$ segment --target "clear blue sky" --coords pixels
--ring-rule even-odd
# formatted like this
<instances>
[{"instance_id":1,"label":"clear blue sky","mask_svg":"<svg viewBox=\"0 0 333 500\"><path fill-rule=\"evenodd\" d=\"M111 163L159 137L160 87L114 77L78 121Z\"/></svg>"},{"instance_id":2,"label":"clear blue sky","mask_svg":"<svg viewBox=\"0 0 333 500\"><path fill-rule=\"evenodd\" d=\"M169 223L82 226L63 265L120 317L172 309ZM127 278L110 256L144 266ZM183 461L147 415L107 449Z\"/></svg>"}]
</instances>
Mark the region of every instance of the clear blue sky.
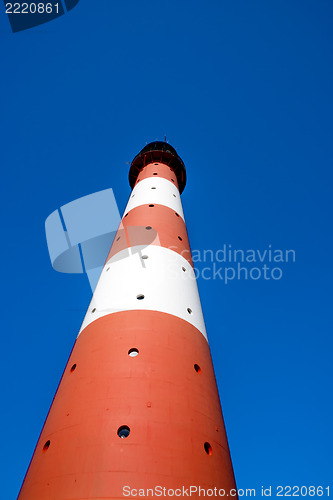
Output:
<instances>
[{"instance_id":1,"label":"clear blue sky","mask_svg":"<svg viewBox=\"0 0 333 500\"><path fill-rule=\"evenodd\" d=\"M1 63L0 87L2 243L1 383L2 387L1 436L1 500L15 500L48 410L91 296L86 276L55 273L50 264L43 228L46 217L61 205L98 190L113 188L121 212L129 196L128 163L147 142L167 136L186 164L188 176L183 202L192 249L219 249L225 244L244 249L295 249L297 262L284 265L282 280L235 280L226 286L222 280L198 281L238 486L244 488L277 485L329 485L332 480L332 224L333 4L328 0L296 0L142 1L82 0L70 13L45 25L13 35L2 5L0 13Z\"/></svg>"}]
</instances>

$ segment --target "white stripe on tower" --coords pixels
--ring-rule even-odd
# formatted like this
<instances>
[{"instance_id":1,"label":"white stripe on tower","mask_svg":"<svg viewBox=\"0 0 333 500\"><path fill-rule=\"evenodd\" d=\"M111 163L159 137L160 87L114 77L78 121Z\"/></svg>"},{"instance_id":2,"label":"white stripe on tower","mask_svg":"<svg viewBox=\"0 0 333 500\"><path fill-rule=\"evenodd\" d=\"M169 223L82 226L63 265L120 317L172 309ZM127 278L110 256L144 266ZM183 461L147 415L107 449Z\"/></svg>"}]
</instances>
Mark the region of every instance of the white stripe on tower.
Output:
<instances>
[{"instance_id":1,"label":"white stripe on tower","mask_svg":"<svg viewBox=\"0 0 333 500\"><path fill-rule=\"evenodd\" d=\"M147 204L159 204L167 207L175 211L184 219L183 209L178 188L175 184L163 178L153 177L149 177L136 184L133 190L125 210L124 214L128 213L131 210L139 206Z\"/></svg>"},{"instance_id":2,"label":"white stripe on tower","mask_svg":"<svg viewBox=\"0 0 333 500\"><path fill-rule=\"evenodd\" d=\"M173 250L155 245L130 247L130 254L125 250L119 252L107 261L97 286L82 326L81 332L91 323L99 318L119 311L132 310L145 310L158 311L176 316L192 324L206 337L206 332L194 271L192 267L186 259Z\"/></svg>"}]
</instances>

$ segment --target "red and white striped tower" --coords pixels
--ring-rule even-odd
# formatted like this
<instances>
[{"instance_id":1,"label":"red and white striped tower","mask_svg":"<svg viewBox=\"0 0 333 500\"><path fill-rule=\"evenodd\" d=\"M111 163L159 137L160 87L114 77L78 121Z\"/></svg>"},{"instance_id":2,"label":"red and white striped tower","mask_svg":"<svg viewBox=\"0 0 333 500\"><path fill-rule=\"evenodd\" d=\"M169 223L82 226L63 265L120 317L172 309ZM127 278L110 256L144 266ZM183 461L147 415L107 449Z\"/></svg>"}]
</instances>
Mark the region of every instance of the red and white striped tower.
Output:
<instances>
[{"instance_id":1,"label":"red and white striped tower","mask_svg":"<svg viewBox=\"0 0 333 500\"><path fill-rule=\"evenodd\" d=\"M163 142L155 142L146 146L133 160L129 175L132 192L122 220L44 426L19 495L19 500L103 500L135 497L135 492L129 493L130 489L164 488L176 490L192 486L230 490L235 488L234 476L208 342L191 257L190 249L180 196L185 186L186 174L183 162L171 146ZM153 229L158 235L148 244L147 236ZM192 488L192 498L200 497Z\"/></svg>"}]
</instances>

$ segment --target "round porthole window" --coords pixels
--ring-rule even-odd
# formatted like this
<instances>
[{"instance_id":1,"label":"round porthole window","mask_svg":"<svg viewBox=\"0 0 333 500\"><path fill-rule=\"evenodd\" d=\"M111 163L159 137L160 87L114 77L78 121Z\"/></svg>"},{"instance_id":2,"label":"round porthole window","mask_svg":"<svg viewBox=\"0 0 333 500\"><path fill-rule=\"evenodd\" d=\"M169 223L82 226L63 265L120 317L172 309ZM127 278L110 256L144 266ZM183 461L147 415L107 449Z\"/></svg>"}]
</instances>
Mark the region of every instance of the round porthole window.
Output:
<instances>
[{"instance_id":1,"label":"round porthole window","mask_svg":"<svg viewBox=\"0 0 333 500\"><path fill-rule=\"evenodd\" d=\"M50 446L50 440L46 441L46 442L43 447L43 450L44 452L47 451Z\"/></svg>"},{"instance_id":2,"label":"round porthole window","mask_svg":"<svg viewBox=\"0 0 333 500\"><path fill-rule=\"evenodd\" d=\"M204 448L205 452L209 455L212 455L212 448L210 444L211 443L205 442L204 444Z\"/></svg>"},{"instance_id":3,"label":"round porthole window","mask_svg":"<svg viewBox=\"0 0 333 500\"><path fill-rule=\"evenodd\" d=\"M130 434L130 428L128 426L124 425L120 427L119 428L117 432L118 436L122 439L123 439L127 438Z\"/></svg>"}]
</instances>

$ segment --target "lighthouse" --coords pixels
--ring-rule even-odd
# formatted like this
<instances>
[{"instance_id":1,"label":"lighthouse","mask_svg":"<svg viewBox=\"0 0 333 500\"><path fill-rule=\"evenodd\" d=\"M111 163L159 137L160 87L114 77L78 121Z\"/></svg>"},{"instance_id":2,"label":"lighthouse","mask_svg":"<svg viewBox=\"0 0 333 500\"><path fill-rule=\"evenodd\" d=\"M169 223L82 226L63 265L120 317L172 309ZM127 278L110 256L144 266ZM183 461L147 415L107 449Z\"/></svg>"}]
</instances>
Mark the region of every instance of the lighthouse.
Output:
<instances>
[{"instance_id":1,"label":"lighthouse","mask_svg":"<svg viewBox=\"0 0 333 500\"><path fill-rule=\"evenodd\" d=\"M181 199L186 182L185 166L175 149L166 142L154 142L145 146L133 160L128 174L132 191L122 219L44 425L19 495L18 500L99 500L129 498L140 496L211 496L211 490L218 496L237 496L233 470L208 341L197 286Z\"/></svg>"}]
</instances>

